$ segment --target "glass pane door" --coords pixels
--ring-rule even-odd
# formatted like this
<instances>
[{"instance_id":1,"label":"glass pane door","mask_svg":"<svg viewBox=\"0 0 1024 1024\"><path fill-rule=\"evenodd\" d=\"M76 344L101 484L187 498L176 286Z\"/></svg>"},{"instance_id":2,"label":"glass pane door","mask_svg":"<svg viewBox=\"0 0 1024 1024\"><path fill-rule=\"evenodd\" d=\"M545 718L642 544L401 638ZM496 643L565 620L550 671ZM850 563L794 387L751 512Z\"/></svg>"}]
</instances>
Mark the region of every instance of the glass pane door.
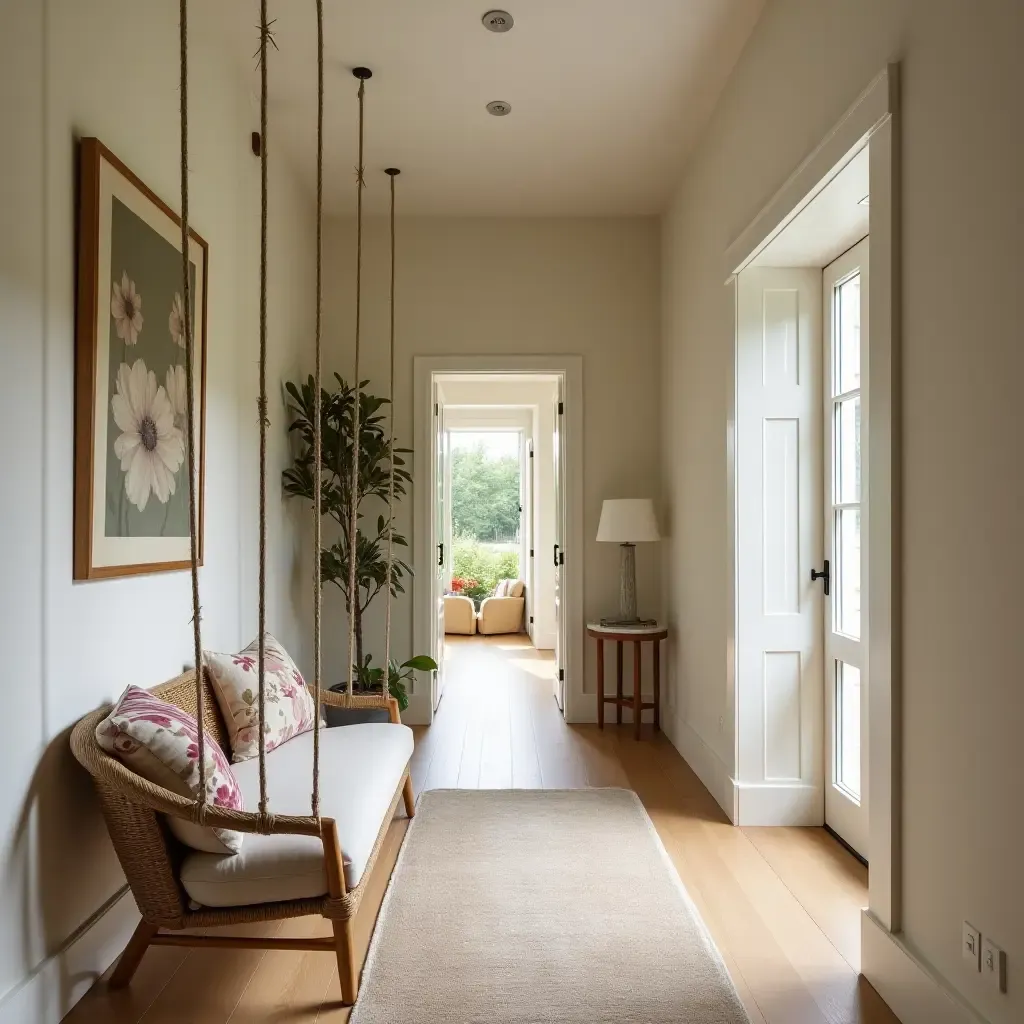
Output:
<instances>
[{"instance_id":1,"label":"glass pane door","mask_svg":"<svg viewBox=\"0 0 1024 1024\"><path fill-rule=\"evenodd\" d=\"M826 353L825 366L826 552L830 565L829 596L826 618L826 823L865 859L868 855L866 768L866 700L862 603L862 579L866 553L862 539L862 493L866 398L861 389L862 355L867 337L868 241L864 239L823 271L823 301Z\"/></svg>"}]
</instances>

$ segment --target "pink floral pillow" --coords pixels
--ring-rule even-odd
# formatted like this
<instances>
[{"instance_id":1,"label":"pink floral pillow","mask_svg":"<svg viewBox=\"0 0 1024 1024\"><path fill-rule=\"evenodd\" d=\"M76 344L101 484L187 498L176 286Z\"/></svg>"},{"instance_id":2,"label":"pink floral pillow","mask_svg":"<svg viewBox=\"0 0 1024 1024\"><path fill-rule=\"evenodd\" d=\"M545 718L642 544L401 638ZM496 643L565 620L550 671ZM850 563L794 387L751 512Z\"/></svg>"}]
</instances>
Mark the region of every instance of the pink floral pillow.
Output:
<instances>
[{"instance_id":1,"label":"pink floral pillow","mask_svg":"<svg viewBox=\"0 0 1024 1024\"><path fill-rule=\"evenodd\" d=\"M227 726L232 748L232 760L237 763L259 755L258 667L258 641L254 640L247 648L235 655L204 652L204 661ZM265 727L266 751L270 751L298 735L314 729L315 705L301 674L283 647L268 633L265 638Z\"/></svg>"},{"instance_id":2,"label":"pink floral pillow","mask_svg":"<svg viewBox=\"0 0 1024 1024\"><path fill-rule=\"evenodd\" d=\"M198 731L196 720L192 715L138 687L129 686L109 714L96 728L98 744L146 780L187 798L196 798L199 792ZM208 804L243 811L243 799L232 769L219 745L207 732L205 736L206 790ZM197 850L223 854L239 852L243 837L241 832L206 827L178 817L166 816L170 829L181 842Z\"/></svg>"}]
</instances>

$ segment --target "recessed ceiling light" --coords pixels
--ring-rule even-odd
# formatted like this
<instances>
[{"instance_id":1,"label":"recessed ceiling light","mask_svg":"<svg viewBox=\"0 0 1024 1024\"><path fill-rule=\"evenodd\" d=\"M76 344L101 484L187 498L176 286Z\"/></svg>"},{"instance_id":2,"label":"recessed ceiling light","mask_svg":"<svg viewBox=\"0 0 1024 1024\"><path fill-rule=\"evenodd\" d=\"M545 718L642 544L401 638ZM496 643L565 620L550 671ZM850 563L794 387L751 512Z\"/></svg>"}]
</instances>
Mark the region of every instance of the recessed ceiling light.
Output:
<instances>
[{"instance_id":1,"label":"recessed ceiling light","mask_svg":"<svg viewBox=\"0 0 1024 1024\"><path fill-rule=\"evenodd\" d=\"M488 103L486 109L491 115L500 117L508 115L511 110L511 104L505 101L496 100Z\"/></svg>"},{"instance_id":2,"label":"recessed ceiling light","mask_svg":"<svg viewBox=\"0 0 1024 1024\"><path fill-rule=\"evenodd\" d=\"M514 19L507 11L495 9L488 12L482 16L482 23L489 31L497 33L504 33L510 31L514 24Z\"/></svg>"},{"instance_id":3,"label":"recessed ceiling light","mask_svg":"<svg viewBox=\"0 0 1024 1024\"><path fill-rule=\"evenodd\" d=\"M870 195L866 195L858 201L858 205L869 206Z\"/></svg>"}]
</instances>

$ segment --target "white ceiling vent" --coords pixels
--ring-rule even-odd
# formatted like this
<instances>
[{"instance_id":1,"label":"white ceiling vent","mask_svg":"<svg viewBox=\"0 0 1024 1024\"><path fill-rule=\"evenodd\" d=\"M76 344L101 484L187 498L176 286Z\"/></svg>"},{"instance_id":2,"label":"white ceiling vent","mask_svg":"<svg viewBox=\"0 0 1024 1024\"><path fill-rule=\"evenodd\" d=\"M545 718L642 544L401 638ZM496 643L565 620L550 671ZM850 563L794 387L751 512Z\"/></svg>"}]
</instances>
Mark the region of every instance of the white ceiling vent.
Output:
<instances>
[{"instance_id":1,"label":"white ceiling vent","mask_svg":"<svg viewBox=\"0 0 1024 1024\"><path fill-rule=\"evenodd\" d=\"M491 115L498 117L508 115L511 110L511 104L506 101L495 100L488 103L486 108Z\"/></svg>"},{"instance_id":2,"label":"white ceiling vent","mask_svg":"<svg viewBox=\"0 0 1024 1024\"><path fill-rule=\"evenodd\" d=\"M482 17L482 23L489 31L497 33L504 33L510 31L514 24L514 19L507 11L501 10L490 10Z\"/></svg>"}]
</instances>

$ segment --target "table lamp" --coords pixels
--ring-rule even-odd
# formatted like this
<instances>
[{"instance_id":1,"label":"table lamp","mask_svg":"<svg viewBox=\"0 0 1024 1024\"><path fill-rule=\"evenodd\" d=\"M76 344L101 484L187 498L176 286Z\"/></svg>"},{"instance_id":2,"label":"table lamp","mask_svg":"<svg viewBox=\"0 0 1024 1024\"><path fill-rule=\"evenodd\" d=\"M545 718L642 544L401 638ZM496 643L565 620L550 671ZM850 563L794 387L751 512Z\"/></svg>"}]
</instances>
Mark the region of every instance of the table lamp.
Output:
<instances>
[{"instance_id":1,"label":"table lamp","mask_svg":"<svg viewBox=\"0 0 1024 1024\"><path fill-rule=\"evenodd\" d=\"M620 586L620 617L615 620L602 620L602 625L651 625L653 620L642 620L637 617L635 570L635 544L643 542L651 542L660 540L652 499L606 499L603 503L597 538L599 542L620 543L621 557Z\"/></svg>"}]
</instances>

